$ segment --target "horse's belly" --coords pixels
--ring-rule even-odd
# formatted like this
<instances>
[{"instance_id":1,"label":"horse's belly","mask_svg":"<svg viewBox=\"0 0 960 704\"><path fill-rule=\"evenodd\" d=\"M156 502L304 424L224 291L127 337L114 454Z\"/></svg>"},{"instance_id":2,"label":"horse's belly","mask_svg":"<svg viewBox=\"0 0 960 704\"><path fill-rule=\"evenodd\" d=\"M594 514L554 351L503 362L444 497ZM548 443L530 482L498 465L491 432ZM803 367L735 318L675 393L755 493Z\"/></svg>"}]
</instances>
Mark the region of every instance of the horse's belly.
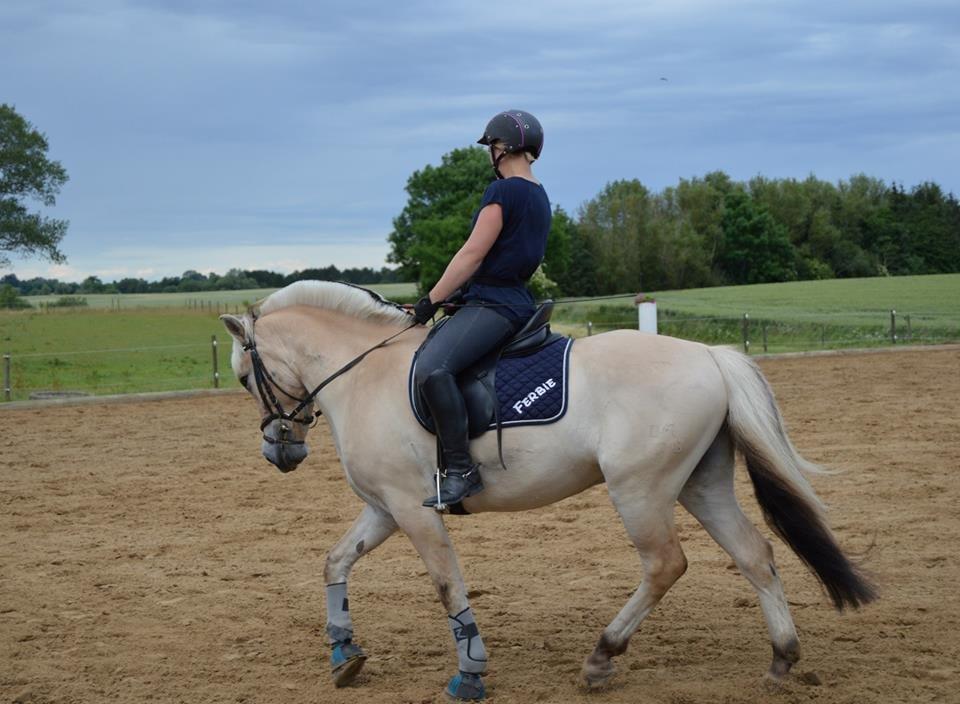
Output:
<instances>
[{"instance_id":1,"label":"horse's belly","mask_svg":"<svg viewBox=\"0 0 960 704\"><path fill-rule=\"evenodd\" d=\"M561 440L564 434L555 432L562 422L553 426L519 429L504 434L506 470L501 467L496 452L496 442L482 442L475 450L475 455L482 464L481 469L485 487L483 492L464 501L464 507L472 513L491 511L519 511L545 506L581 492L604 481L595 454L587 451L583 445L576 447ZM523 442L523 447L514 447L517 441Z\"/></svg>"}]
</instances>

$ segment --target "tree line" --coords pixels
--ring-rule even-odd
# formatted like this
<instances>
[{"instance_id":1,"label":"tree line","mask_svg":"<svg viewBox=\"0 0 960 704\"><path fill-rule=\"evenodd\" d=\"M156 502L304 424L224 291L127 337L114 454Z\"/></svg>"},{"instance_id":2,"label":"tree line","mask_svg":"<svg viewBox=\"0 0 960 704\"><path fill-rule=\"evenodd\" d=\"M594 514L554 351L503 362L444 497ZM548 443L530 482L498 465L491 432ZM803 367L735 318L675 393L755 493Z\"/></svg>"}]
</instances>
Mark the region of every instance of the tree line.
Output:
<instances>
[{"instance_id":1,"label":"tree line","mask_svg":"<svg viewBox=\"0 0 960 704\"><path fill-rule=\"evenodd\" d=\"M960 202L935 183L926 182L909 189L861 174L835 184L810 176L804 180L757 178L737 183L720 170L654 192L637 179L610 182L572 216L556 206L543 269L550 293L574 296L798 280L960 272ZM471 147L445 154L439 166L426 166L407 181L408 204L393 222L388 260L399 265L401 279L417 282L422 290L430 289L468 234L483 190L490 181L490 169L485 150Z\"/></svg>"},{"instance_id":2,"label":"tree line","mask_svg":"<svg viewBox=\"0 0 960 704\"><path fill-rule=\"evenodd\" d=\"M147 281L141 278L124 278L110 282L103 282L99 277L91 276L78 283L64 282L55 279L39 277L23 280L11 273L0 278L0 287L9 286L20 295L51 295L158 293L197 292L262 288L279 288L299 280L321 280L342 281L362 285L399 282L397 270L384 266L378 270L369 267L341 269L331 265L323 268L310 268L286 274L263 270L232 269L222 276L215 273L204 274L190 269L179 276L165 277L157 281Z\"/></svg>"},{"instance_id":3,"label":"tree line","mask_svg":"<svg viewBox=\"0 0 960 704\"><path fill-rule=\"evenodd\" d=\"M720 170L654 192L637 179L612 181L571 215L556 206L544 264L532 283L537 295L586 295L812 279L960 272L960 202L932 181L909 188L861 174L833 183L810 176L804 180L756 178L737 183ZM232 269L222 276L191 271L152 282L132 277L106 283L94 275L77 284L40 277L22 281L12 274L0 278L3 301L19 295L58 294L189 292L280 287L301 279L341 280L361 285L413 280L423 292L432 287L470 232L472 219L492 175L485 149L470 146L444 155L439 166L429 165L411 175L406 186L408 200L387 238L391 248L388 260L398 268L307 269L286 275L268 271ZM9 265L8 253L43 256L57 263L65 260L58 247L68 223L29 210L30 200L50 208L68 176L61 164L47 158L48 140L8 104L0 104L0 268Z\"/></svg>"}]
</instances>

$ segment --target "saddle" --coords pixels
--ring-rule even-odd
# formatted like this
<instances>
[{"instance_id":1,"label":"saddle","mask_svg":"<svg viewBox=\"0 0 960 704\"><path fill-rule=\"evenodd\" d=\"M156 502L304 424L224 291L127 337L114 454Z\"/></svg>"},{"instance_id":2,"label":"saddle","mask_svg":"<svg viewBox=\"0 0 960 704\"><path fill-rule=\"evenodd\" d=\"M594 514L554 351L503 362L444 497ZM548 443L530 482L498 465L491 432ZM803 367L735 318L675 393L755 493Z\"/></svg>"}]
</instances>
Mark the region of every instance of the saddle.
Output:
<instances>
[{"instance_id":1,"label":"saddle","mask_svg":"<svg viewBox=\"0 0 960 704\"><path fill-rule=\"evenodd\" d=\"M566 410L566 373L572 339L551 331L549 324L554 305L550 300L540 305L532 317L505 346L490 353L458 375L457 381L466 405L468 416L468 435L472 439L496 427L499 445L501 426L555 422ZM414 384L417 359L435 330L447 322L445 318L438 322L414 357L409 376L409 393L411 406L418 421L428 432L435 433L435 427L428 408ZM529 412L535 401L539 410L548 412L547 416Z\"/></svg>"}]
</instances>

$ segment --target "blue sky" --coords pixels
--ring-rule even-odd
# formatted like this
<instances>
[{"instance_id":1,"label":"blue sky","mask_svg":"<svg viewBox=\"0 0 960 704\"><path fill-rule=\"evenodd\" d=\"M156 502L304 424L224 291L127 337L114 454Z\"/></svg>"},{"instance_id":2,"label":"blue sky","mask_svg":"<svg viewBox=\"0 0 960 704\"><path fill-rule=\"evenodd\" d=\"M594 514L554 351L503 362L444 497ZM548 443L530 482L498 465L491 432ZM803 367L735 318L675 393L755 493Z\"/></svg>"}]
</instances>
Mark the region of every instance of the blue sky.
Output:
<instances>
[{"instance_id":1,"label":"blue sky","mask_svg":"<svg viewBox=\"0 0 960 704\"><path fill-rule=\"evenodd\" d=\"M316 2L233 0L4 0L0 5L0 96L49 137L51 156L61 161L71 176L51 214L71 221L63 246L69 265L14 259L14 274L77 280L94 273L107 280L130 275L153 279L191 269L222 272L234 267L289 271L310 266L382 266L388 249L385 237L406 200L404 186L411 172L476 139L493 113L514 106L538 115L546 131L545 151L535 170L554 202L573 213L612 179L637 178L656 189L720 168L739 180L754 176L840 179L861 172L910 185L929 179L960 193L960 3L941 1L644 1Z\"/></svg>"}]
</instances>

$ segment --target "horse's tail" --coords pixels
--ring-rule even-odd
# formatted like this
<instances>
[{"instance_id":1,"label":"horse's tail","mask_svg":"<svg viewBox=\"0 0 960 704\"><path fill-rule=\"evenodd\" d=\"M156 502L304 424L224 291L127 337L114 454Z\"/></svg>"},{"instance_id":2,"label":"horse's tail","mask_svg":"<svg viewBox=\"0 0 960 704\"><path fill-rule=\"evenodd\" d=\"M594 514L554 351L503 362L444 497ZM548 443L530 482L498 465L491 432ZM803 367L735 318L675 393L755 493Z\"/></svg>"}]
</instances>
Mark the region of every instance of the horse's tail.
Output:
<instances>
[{"instance_id":1,"label":"horse's tail","mask_svg":"<svg viewBox=\"0 0 960 704\"><path fill-rule=\"evenodd\" d=\"M802 458L789 440L771 388L758 367L750 358L733 349L711 346L710 351L723 376L728 394L727 424L735 445L744 457L756 496L768 525L786 542L821 582L839 611L848 606L856 608L877 598L876 588L842 552L825 519L825 507L814 492L805 475L825 472L822 468Z\"/></svg>"}]
</instances>

